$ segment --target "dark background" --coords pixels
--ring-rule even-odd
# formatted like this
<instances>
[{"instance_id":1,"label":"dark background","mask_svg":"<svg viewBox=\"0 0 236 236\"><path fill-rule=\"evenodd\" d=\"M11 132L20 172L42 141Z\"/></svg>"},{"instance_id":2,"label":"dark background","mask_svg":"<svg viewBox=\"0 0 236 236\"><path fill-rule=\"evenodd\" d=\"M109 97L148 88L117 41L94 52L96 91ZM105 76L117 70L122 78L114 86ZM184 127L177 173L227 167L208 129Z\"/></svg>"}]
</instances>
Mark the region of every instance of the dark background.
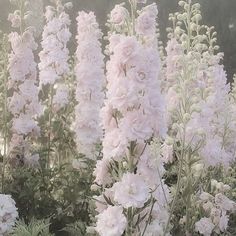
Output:
<instances>
[{"instance_id":1,"label":"dark background","mask_svg":"<svg viewBox=\"0 0 236 236\"><path fill-rule=\"evenodd\" d=\"M202 6L203 23L211 26L215 26L216 30L218 33L218 43L220 47L221 51L223 51L225 55L224 62L225 67L227 71L229 80L231 81L234 73L236 73L236 0L197 0ZM73 4L73 8L71 14L71 19L75 24L75 19L78 11L82 10L89 11L95 11L98 18L99 23L104 26L107 16L107 15L114 5L116 3L120 3L124 1L118 0L72 0ZM162 40L166 43L166 32L165 30L169 23L168 20L168 15L169 13L177 11L178 7L178 0L153 0L158 3L159 13L159 22L161 33ZM8 33L10 29L10 25L7 21L7 16L11 8L8 0L0 0L0 29ZM72 31L76 33L76 27L73 23L72 27ZM31 0L32 3L38 3L42 0ZM45 5L48 0L44 0ZM149 0L149 2L154 2L151 0ZM103 28L103 29L105 33L105 28Z\"/></svg>"}]
</instances>

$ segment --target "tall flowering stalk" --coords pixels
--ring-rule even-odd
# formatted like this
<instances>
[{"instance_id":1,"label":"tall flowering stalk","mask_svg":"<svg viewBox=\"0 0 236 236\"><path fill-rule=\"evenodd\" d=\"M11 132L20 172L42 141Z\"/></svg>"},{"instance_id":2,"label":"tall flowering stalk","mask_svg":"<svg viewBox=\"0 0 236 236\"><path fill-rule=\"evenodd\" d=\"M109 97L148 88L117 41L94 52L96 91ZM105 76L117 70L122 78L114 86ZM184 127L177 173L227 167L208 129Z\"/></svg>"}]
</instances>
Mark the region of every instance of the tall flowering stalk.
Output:
<instances>
[{"instance_id":1,"label":"tall flowering stalk","mask_svg":"<svg viewBox=\"0 0 236 236\"><path fill-rule=\"evenodd\" d=\"M75 108L75 126L76 140L78 152L94 160L96 152L96 145L101 141L102 135L101 119L99 113L103 104L104 96L103 88L105 80L104 71L104 57L101 50L101 44L99 40L102 38L102 34L95 17L94 13L79 12L77 19L77 32L78 30L77 41L78 45L76 53L76 59L77 61L75 69L76 79L76 100L78 104Z\"/></svg>"},{"instance_id":2,"label":"tall flowering stalk","mask_svg":"<svg viewBox=\"0 0 236 236\"><path fill-rule=\"evenodd\" d=\"M11 132L12 132L9 150L16 161L23 158L25 163L32 165L37 164L38 158L38 154L33 154L34 150L30 143L38 137L40 133L40 129L37 123L37 119L41 112L41 106L39 102L38 93L39 93L37 75L36 63L34 59L34 52L37 48L34 38L32 27L24 28L25 5L23 0L17 2L17 7L20 9L9 15L9 19L12 23L12 26L20 29L20 33L16 32L12 32L9 36L9 42L10 42L12 51L9 55L9 67L8 65L9 75L8 90L13 96L9 98L8 105L8 109L12 116Z\"/></svg>"},{"instance_id":3,"label":"tall flowering stalk","mask_svg":"<svg viewBox=\"0 0 236 236\"><path fill-rule=\"evenodd\" d=\"M52 141L53 133L52 129L54 113L59 111L59 110L67 105L69 101L69 94L68 87L66 83L65 77L69 72L69 51L67 47L67 44L71 36L69 29L70 22L69 15L65 11L66 8L71 7L71 3L66 3L64 6L59 0L54 2L56 6L47 6L45 14L46 24L43 31L41 44L42 46L42 50L39 54L40 60L39 66L40 74L39 72L40 87L42 92L44 103L46 119L48 120L47 128L47 147L48 151L46 164L49 165L50 163L50 155L52 148Z\"/></svg>"},{"instance_id":4,"label":"tall flowering stalk","mask_svg":"<svg viewBox=\"0 0 236 236\"><path fill-rule=\"evenodd\" d=\"M229 87L226 83L226 75L223 68L220 64L223 54L215 53L218 48L215 44L216 38L216 34L212 28L200 24L201 19L200 4L193 4L189 1L179 1L179 5L184 8L183 13L171 14L170 19L173 23L174 28L169 30L170 41L168 43L166 50L167 52L165 74L165 89L168 95L167 108L169 112L168 118L170 139L169 142L173 147L178 165L178 177L175 191L171 207L171 213L166 228L166 233L170 225L171 217L174 212L176 213L178 202L185 205L185 209L181 209L184 213L183 217L181 221L186 235L192 235L195 229L195 223L196 211L193 207L198 200L198 196L200 189L209 189L209 181L205 185L200 182L205 178L211 178L205 173L211 173L211 167L220 168L220 166L228 167L235 158L234 152L234 148L231 141L234 136L235 122L232 116L226 116L227 111L231 110L229 98ZM210 230L213 231L214 227Z\"/></svg>"},{"instance_id":5,"label":"tall flowering stalk","mask_svg":"<svg viewBox=\"0 0 236 236\"><path fill-rule=\"evenodd\" d=\"M112 30L109 35L109 53L110 59L107 63L107 89L105 105L102 111L103 126L105 130L105 135L103 141L103 159L97 162L95 173L95 183L101 187L101 195L97 197L97 224L95 228L99 235L145 235L157 232L161 235L168 216L167 205L169 200L168 193L168 188L163 182L162 177L164 170L160 154L160 147L152 149L152 137L162 138L166 135L165 112L165 102L160 90L160 83L158 79L160 67L160 62L157 45L150 42L149 38L155 39L156 27L157 6L153 4L145 7L137 14L137 1L131 1L131 17L122 4L115 6L111 13L109 21Z\"/></svg>"}]
</instances>

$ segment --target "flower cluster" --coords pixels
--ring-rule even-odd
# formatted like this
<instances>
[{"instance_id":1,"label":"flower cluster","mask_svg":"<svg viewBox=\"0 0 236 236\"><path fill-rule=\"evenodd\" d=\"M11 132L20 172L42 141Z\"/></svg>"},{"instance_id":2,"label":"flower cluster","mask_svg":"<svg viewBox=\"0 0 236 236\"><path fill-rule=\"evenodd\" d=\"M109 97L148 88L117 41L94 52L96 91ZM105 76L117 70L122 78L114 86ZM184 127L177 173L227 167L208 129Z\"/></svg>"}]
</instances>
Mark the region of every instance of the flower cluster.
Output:
<instances>
[{"instance_id":1,"label":"flower cluster","mask_svg":"<svg viewBox=\"0 0 236 236\"><path fill-rule=\"evenodd\" d=\"M156 35L157 31L157 22L156 20L158 12L157 6L154 2L153 4L147 6L142 9L139 13L139 15L136 20L135 29L138 36L141 37L145 44L151 45L155 47L157 47L157 39Z\"/></svg>"},{"instance_id":2,"label":"flower cluster","mask_svg":"<svg viewBox=\"0 0 236 236\"><path fill-rule=\"evenodd\" d=\"M17 209L15 205L15 201L12 199L10 195L8 195L0 194L0 234L3 235L10 232L10 231L15 224L17 217L18 219L18 214Z\"/></svg>"},{"instance_id":3,"label":"flower cluster","mask_svg":"<svg viewBox=\"0 0 236 236\"><path fill-rule=\"evenodd\" d=\"M160 61L157 47L147 41L138 41L138 35L142 32L142 36L151 36L156 39L156 25L155 21L157 12L156 4L153 4L142 9L137 19L137 36L123 33L111 33L109 36L109 45L110 59L107 63L107 90L106 94L105 105L102 109L103 126L105 130L105 135L103 141L103 159L98 162L94 173L96 178L95 182L105 188L101 196L96 197L100 202L104 202L105 207L97 202L98 220L96 230L101 235L121 235L124 231L129 232L133 235L138 234L137 227L132 228L132 225L138 224L140 228L140 232L146 231L154 233L157 227L163 234L165 224L168 219L168 213L166 209L169 199L169 192L167 187L163 182L162 178L164 171L163 163L160 159L160 155L154 155L148 142L153 137L165 137L166 133L165 114L165 101L160 89L160 82L158 78L160 70ZM115 227L108 219L110 229L102 230L100 219L110 207L109 205L114 205L121 208L129 224L124 227L119 228L120 232ZM110 22L115 25L120 24L127 20L128 15L127 10L118 4L112 12ZM145 215L151 215L153 220L150 223ZM150 20L150 24L143 25L146 20ZM135 209L140 209L140 213L135 213ZM116 229L116 234L109 233ZM142 222L138 222L140 218L144 218ZM131 214L130 209L133 209Z\"/></svg>"},{"instance_id":4,"label":"flower cluster","mask_svg":"<svg viewBox=\"0 0 236 236\"><path fill-rule=\"evenodd\" d=\"M76 57L77 63L75 68L76 80L76 100L78 104L75 108L76 117L75 118L75 128L77 148L79 152L93 159L95 153L96 145L101 141L102 133L101 121L99 117L100 110L103 104L104 96L103 88L105 80L104 71L104 57L102 53L100 40L102 36L102 34L95 17L94 13L90 12L91 13L80 12L77 18L78 32L77 39L78 45L76 53Z\"/></svg>"},{"instance_id":5,"label":"flower cluster","mask_svg":"<svg viewBox=\"0 0 236 236\"><path fill-rule=\"evenodd\" d=\"M206 192L203 192L199 197L199 203L204 210L205 214L209 217L204 217L199 220L199 221L195 223L195 230L205 236L210 236L213 232L219 235L220 235L226 231L228 227L229 218L229 214L236 210L236 203L231 200L224 195L224 194L220 192L216 194L214 196Z\"/></svg>"},{"instance_id":6,"label":"flower cluster","mask_svg":"<svg viewBox=\"0 0 236 236\"><path fill-rule=\"evenodd\" d=\"M32 28L28 28L20 34L16 32L12 32L9 36L9 40L12 50L9 56L9 64L8 68L10 77L8 85L8 88L12 95L9 99L8 104L8 109L12 116L12 128L11 126L12 136L10 150L11 151L17 148L21 155L30 155L30 148L27 142L32 138L39 136L40 132L40 129L37 123L37 118L41 115L42 109L38 95L39 94L36 65L34 58L34 52L37 48L37 44L35 42ZM17 13L10 14L9 19L12 20L15 16L17 19ZM18 23L16 27L19 27Z\"/></svg>"},{"instance_id":7,"label":"flower cluster","mask_svg":"<svg viewBox=\"0 0 236 236\"><path fill-rule=\"evenodd\" d=\"M170 41L167 44L162 77L162 88L167 93L168 127L168 135L170 136L163 145L162 149L163 153L167 154L163 160L173 166L178 163L179 168L177 182L171 209L176 214L179 209L175 206L177 202L182 202L186 203L186 211L182 209L186 214L184 214L185 229L183 229L187 235L193 231L195 213L191 208L195 203L197 194L198 196L199 186L192 187L194 182L199 183L211 173L211 179L216 173L210 168L220 168L224 172L235 160L235 146L232 140L235 139L235 109L231 99L230 91L230 87L227 83L226 72L221 64L222 54L216 52L219 48L215 44L216 40L214 28L205 26L200 24L201 18L200 3L193 4L187 0L178 2L183 11L174 14L170 14L170 19L173 23L174 29L168 29ZM196 225L195 230L206 235L211 235L212 231L217 229L216 223L210 218L204 217ZM182 192L182 199L178 200L178 193ZM224 211L221 216L225 215Z\"/></svg>"},{"instance_id":8,"label":"flower cluster","mask_svg":"<svg viewBox=\"0 0 236 236\"><path fill-rule=\"evenodd\" d=\"M64 12L65 8L59 1L57 7L47 6L45 16L47 22L44 28L42 36L42 50L39 54L40 59L39 68L40 71L39 76L40 82L40 86L49 84L54 85L58 80L69 72L69 67L68 63L69 55L69 51L67 48L67 44L71 36L69 29L70 22L69 15Z\"/></svg>"}]
</instances>

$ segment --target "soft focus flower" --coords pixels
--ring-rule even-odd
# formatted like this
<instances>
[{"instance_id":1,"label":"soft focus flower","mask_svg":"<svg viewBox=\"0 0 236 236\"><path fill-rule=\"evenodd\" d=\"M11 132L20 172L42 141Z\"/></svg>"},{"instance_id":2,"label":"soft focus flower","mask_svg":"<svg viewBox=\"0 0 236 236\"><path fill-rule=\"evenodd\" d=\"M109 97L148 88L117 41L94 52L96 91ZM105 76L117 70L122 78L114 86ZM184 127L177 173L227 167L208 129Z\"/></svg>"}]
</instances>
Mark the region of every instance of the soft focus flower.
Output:
<instances>
[{"instance_id":1,"label":"soft focus flower","mask_svg":"<svg viewBox=\"0 0 236 236\"><path fill-rule=\"evenodd\" d=\"M75 69L77 86L76 91L76 99L78 103L75 109L76 112L75 125L76 138L77 148L79 152L85 154L89 158L95 158L96 148L96 144L100 142L102 135L102 128L100 124L101 122L99 113L103 103L104 93L103 95L104 73L104 63L103 61L104 57L101 50L101 43L98 41L102 38L102 34L95 17L94 13L90 12L91 13L80 12L77 18L78 28L78 33L77 37L78 45L76 53L77 60L77 64Z\"/></svg>"},{"instance_id":2,"label":"soft focus flower","mask_svg":"<svg viewBox=\"0 0 236 236\"><path fill-rule=\"evenodd\" d=\"M8 19L12 24L12 27L19 28L21 23L21 18L19 14L13 13L14 14L9 14Z\"/></svg>"},{"instance_id":3,"label":"soft focus flower","mask_svg":"<svg viewBox=\"0 0 236 236\"><path fill-rule=\"evenodd\" d=\"M0 234L3 235L10 232L10 231L15 224L18 214L17 209L15 205L16 204L14 200L12 199L10 195L8 195L0 194Z\"/></svg>"},{"instance_id":4,"label":"soft focus flower","mask_svg":"<svg viewBox=\"0 0 236 236\"><path fill-rule=\"evenodd\" d=\"M42 46L42 50L39 54L40 60L39 66L40 74L39 72L40 85L54 84L56 81L69 72L69 67L68 63L69 55L69 51L67 48L67 44L70 38L71 34L68 28L70 24L69 16L63 11L56 13L56 9L50 6L46 8L46 11L45 15L47 22L44 28L42 36L42 40L41 44Z\"/></svg>"},{"instance_id":5,"label":"soft focus flower","mask_svg":"<svg viewBox=\"0 0 236 236\"><path fill-rule=\"evenodd\" d=\"M8 86L9 90L13 92L11 97L9 98L8 107L9 110L13 116L12 121L12 125L11 129L12 133L12 137L10 145L10 150L13 154L14 149L20 150L25 155L26 150L21 143L29 142L31 138L35 137L40 135L40 129L37 123L37 118L41 115L42 111L42 107L39 101L39 92L37 76L36 63L34 59L34 51L37 47L33 35L33 33L29 28L20 35L18 33L14 32L9 35L9 41L10 41L12 50L9 56L9 74L10 76ZM24 137L24 141L17 142Z\"/></svg>"},{"instance_id":6,"label":"soft focus flower","mask_svg":"<svg viewBox=\"0 0 236 236\"><path fill-rule=\"evenodd\" d=\"M210 218L203 217L205 218L201 218L198 222L195 223L195 230L201 234L205 236L211 236L212 232L214 228L215 227Z\"/></svg>"},{"instance_id":7,"label":"soft focus flower","mask_svg":"<svg viewBox=\"0 0 236 236\"><path fill-rule=\"evenodd\" d=\"M127 220L123 213L123 209L122 207L114 206L109 206L108 208L98 215L97 216L97 224L95 229L99 234L101 236L121 236L123 233L125 229L127 224Z\"/></svg>"},{"instance_id":8,"label":"soft focus flower","mask_svg":"<svg viewBox=\"0 0 236 236\"><path fill-rule=\"evenodd\" d=\"M25 114L21 114L18 118L13 121L13 123L12 127L13 131L17 133L18 134L23 134L21 135L33 133L35 134L39 133L39 128L37 124L35 122L29 115Z\"/></svg>"},{"instance_id":9,"label":"soft focus flower","mask_svg":"<svg viewBox=\"0 0 236 236\"><path fill-rule=\"evenodd\" d=\"M221 193L219 193L215 195L215 201L216 205L222 209L223 210L228 211L232 211L235 207L235 203L227 197Z\"/></svg>"},{"instance_id":10,"label":"soft focus flower","mask_svg":"<svg viewBox=\"0 0 236 236\"><path fill-rule=\"evenodd\" d=\"M121 181L114 184L113 188L114 192L114 200L120 204L125 208L133 207L138 208L139 208L143 207L145 203L150 197L149 190L147 185L140 176L134 174L129 173L125 174L124 174Z\"/></svg>"},{"instance_id":11,"label":"soft focus flower","mask_svg":"<svg viewBox=\"0 0 236 236\"><path fill-rule=\"evenodd\" d=\"M159 221L158 220L154 220L151 224L149 224L145 232L145 236L158 236L163 235L164 231L164 228L161 226Z\"/></svg>"},{"instance_id":12,"label":"soft focus flower","mask_svg":"<svg viewBox=\"0 0 236 236\"><path fill-rule=\"evenodd\" d=\"M156 29L156 18L158 13L157 6L156 4L152 4L144 8L138 17L136 21L136 24L135 28L137 33L143 36L151 36L155 37Z\"/></svg>"},{"instance_id":13,"label":"soft focus flower","mask_svg":"<svg viewBox=\"0 0 236 236\"><path fill-rule=\"evenodd\" d=\"M94 172L95 180L94 182L100 185L105 185L111 183L111 178L108 171L109 167L109 159L107 159L103 158L102 160L98 160L96 164L96 166Z\"/></svg>"},{"instance_id":14,"label":"soft focus flower","mask_svg":"<svg viewBox=\"0 0 236 236\"><path fill-rule=\"evenodd\" d=\"M34 168L40 167L38 166L40 165L39 162L40 157L39 154L32 154L34 155L29 154L25 156L24 160L24 164L29 167Z\"/></svg>"},{"instance_id":15,"label":"soft focus flower","mask_svg":"<svg viewBox=\"0 0 236 236\"><path fill-rule=\"evenodd\" d=\"M66 106L69 102L69 90L67 86L63 84L59 84L56 88L56 93L53 97L53 104L54 108L56 111Z\"/></svg>"},{"instance_id":16,"label":"soft focus flower","mask_svg":"<svg viewBox=\"0 0 236 236\"><path fill-rule=\"evenodd\" d=\"M116 25L120 25L124 24L127 19L129 15L129 13L126 8L125 9L122 5L118 4L120 5L116 5L112 11L111 10L110 17L110 22Z\"/></svg>"}]
</instances>

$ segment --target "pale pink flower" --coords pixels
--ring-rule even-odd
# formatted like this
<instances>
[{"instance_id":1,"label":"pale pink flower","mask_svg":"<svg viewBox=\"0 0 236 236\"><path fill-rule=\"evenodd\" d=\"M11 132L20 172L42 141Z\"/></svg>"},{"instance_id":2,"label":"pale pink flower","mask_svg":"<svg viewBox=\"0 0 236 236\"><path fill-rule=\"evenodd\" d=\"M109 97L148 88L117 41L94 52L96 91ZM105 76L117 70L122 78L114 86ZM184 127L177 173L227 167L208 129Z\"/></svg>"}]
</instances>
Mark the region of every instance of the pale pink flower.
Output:
<instances>
[{"instance_id":1,"label":"pale pink flower","mask_svg":"<svg viewBox=\"0 0 236 236\"><path fill-rule=\"evenodd\" d=\"M9 14L8 19L10 21L12 25L12 27L17 28L19 28L21 23L21 19L20 15L19 15L15 13L14 14L10 13L12 14Z\"/></svg>"},{"instance_id":2,"label":"pale pink flower","mask_svg":"<svg viewBox=\"0 0 236 236\"><path fill-rule=\"evenodd\" d=\"M10 232L10 231L15 224L16 221L18 217L18 214L15 201L14 201L10 195L0 194L0 234L3 235L4 235Z\"/></svg>"},{"instance_id":3,"label":"pale pink flower","mask_svg":"<svg viewBox=\"0 0 236 236\"><path fill-rule=\"evenodd\" d=\"M129 16L129 13L126 8L125 8L121 5L115 5L114 9L111 11L110 16L110 22L116 25L123 25Z\"/></svg>"},{"instance_id":4,"label":"pale pink flower","mask_svg":"<svg viewBox=\"0 0 236 236\"><path fill-rule=\"evenodd\" d=\"M125 229L127 224L127 220L123 213L123 209L122 207L114 206L109 206L108 208L98 215L97 216L97 224L95 229L99 234L101 236L121 236L123 233Z\"/></svg>"},{"instance_id":5,"label":"pale pink flower","mask_svg":"<svg viewBox=\"0 0 236 236\"><path fill-rule=\"evenodd\" d=\"M86 154L86 157L91 158L95 158L96 150L95 151L96 144L100 142L102 137L102 130L100 116L100 110L103 104L103 100L104 96L103 91L104 77L104 73L103 69L104 63L103 61L104 57L101 50L101 44L99 40L101 39L102 35L101 31L95 17L94 13L90 12L91 13L80 12L77 18L78 28L78 32L77 39L78 45L76 53L77 64L75 68L77 89L76 87L76 99L78 103L75 109L76 114L75 123L75 127L77 148L80 153Z\"/></svg>"},{"instance_id":6,"label":"pale pink flower","mask_svg":"<svg viewBox=\"0 0 236 236\"><path fill-rule=\"evenodd\" d=\"M106 186L104 185L111 183L111 177L109 173L109 167L110 163L108 159L104 159L97 161L95 170L94 171L93 175L96 177L94 182L100 185Z\"/></svg>"},{"instance_id":7,"label":"pale pink flower","mask_svg":"<svg viewBox=\"0 0 236 236\"><path fill-rule=\"evenodd\" d=\"M201 234L205 236L211 236L213 230L215 226L212 222L210 218L203 217L205 218L201 218L198 222L195 223L195 230Z\"/></svg>"},{"instance_id":8,"label":"pale pink flower","mask_svg":"<svg viewBox=\"0 0 236 236\"><path fill-rule=\"evenodd\" d=\"M144 181L143 178L138 175L136 175L131 173L127 173L125 174L124 174L121 181L120 182L116 182L113 186L114 194L114 199L117 203L122 205L125 209L126 208L132 207L139 208L143 207L150 197L149 189L147 185Z\"/></svg>"},{"instance_id":9,"label":"pale pink flower","mask_svg":"<svg viewBox=\"0 0 236 236\"><path fill-rule=\"evenodd\" d=\"M20 116L13 121L12 130L18 134L27 135L32 133L37 134L39 134L39 128L35 121L28 115L26 114L20 114Z\"/></svg>"}]
</instances>

